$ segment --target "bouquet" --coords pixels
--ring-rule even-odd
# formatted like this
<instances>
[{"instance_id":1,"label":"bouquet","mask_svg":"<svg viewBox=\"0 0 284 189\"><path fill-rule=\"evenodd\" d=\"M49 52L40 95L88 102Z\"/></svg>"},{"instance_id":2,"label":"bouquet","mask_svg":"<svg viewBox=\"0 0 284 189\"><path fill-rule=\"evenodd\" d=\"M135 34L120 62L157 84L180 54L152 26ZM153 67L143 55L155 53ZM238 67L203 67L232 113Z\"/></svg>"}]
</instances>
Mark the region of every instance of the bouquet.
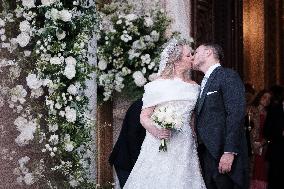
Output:
<instances>
[{"instance_id":1,"label":"bouquet","mask_svg":"<svg viewBox=\"0 0 284 189\"><path fill-rule=\"evenodd\" d=\"M182 121L183 119L182 115L177 112L173 106L169 106L167 107L163 107L156 109L155 110L151 117L157 127L167 129L174 131L182 131L182 127L183 123ZM159 147L159 151L167 151L167 148L166 139L161 139L161 143Z\"/></svg>"}]
</instances>

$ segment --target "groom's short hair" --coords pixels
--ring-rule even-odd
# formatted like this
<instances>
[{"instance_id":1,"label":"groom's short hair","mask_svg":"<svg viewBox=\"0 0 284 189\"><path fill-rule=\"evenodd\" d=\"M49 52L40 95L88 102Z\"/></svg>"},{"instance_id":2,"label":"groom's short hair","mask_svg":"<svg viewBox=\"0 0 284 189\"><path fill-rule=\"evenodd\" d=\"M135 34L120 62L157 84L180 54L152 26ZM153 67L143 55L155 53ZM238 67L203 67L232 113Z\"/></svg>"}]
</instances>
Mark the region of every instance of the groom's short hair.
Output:
<instances>
[{"instance_id":1,"label":"groom's short hair","mask_svg":"<svg viewBox=\"0 0 284 189\"><path fill-rule=\"evenodd\" d=\"M213 43L202 43L204 44L200 44L203 46L211 49L215 58L221 62L224 60L224 53L223 49L220 45Z\"/></svg>"}]
</instances>

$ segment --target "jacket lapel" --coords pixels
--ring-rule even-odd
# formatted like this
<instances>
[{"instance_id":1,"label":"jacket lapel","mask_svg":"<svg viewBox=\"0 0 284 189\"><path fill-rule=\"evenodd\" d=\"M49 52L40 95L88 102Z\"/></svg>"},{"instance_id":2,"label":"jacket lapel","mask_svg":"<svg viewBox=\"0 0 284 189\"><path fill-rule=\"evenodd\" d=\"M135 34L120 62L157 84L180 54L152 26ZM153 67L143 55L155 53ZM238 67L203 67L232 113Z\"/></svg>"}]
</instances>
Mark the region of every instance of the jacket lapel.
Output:
<instances>
[{"instance_id":1,"label":"jacket lapel","mask_svg":"<svg viewBox=\"0 0 284 189\"><path fill-rule=\"evenodd\" d=\"M219 71L221 67L222 66L218 67L212 72L207 81L202 93L201 98L199 95L198 102L198 115L200 112L202 107L207 93L210 86L214 79L217 74L218 70Z\"/></svg>"}]
</instances>

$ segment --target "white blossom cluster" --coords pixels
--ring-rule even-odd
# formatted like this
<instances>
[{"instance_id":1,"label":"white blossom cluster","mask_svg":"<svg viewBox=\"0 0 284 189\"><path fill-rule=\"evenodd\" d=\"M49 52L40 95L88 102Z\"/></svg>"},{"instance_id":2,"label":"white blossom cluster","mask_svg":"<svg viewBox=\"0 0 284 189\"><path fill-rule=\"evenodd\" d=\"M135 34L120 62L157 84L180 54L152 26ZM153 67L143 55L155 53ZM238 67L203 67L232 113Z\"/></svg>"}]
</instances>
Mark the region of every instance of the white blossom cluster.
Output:
<instances>
[{"instance_id":1,"label":"white blossom cluster","mask_svg":"<svg viewBox=\"0 0 284 189\"><path fill-rule=\"evenodd\" d=\"M26 165L27 165L30 160L31 159L27 156L23 157L18 160L19 165L20 166L14 169L14 174L18 176L17 178L17 182L20 184L22 184L24 183L28 185L32 185L35 181L35 179L33 173L28 169Z\"/></svg>"},{"instance_id":2,"label":"white blossom cluster","mask_svg":"<svg viewBox=\"0 0 284 189\"><path fill-rule=\"evenodd\" d=\"M159 47L166 41L164 34L167 25L169 21L161 8L157 4L150 10L139 11L136 5L129 3L123 3L115 1L107 6L106 4L100 13L100 21L99 26L100 32L98 32L97 37L99 38L97 51L98 59L98 63L97 67L98 73L98 81L99 85L103 90L104 101L110 99L114 91L122 91L124 87L124 83L126 79L131 79L137 87L142 87L153 78L152 74L156 72L159 55ZM164 25L164 27L159 28L159 25Z\"/></svg>"},{"instance_id":3,"label":"white blossom cluster","mask_svg":"<svg viewBox=\"0 0 284 189\"><path fill-rule=\"evenodd\" d=\"M49 181L44 170L52 166L68 179L69 187L77 187L82 184L91 183L88 179L89 159L79 154L77 148L83 148L81 152L87 152L89 148L87 144L91 139L90 131L92 123L86 115L88 100L84 92L85 82L93 71L88 62L88 44L93 35L95 21L94 6L90 6L89 0L74 0L72 7L66 5L66 1L56 0L17 0L17 9L0 14L0 52L9 53L17 56L14 61L4 58L0 60L0 68L8 68L10 80L16 83L12 88L4 87L0 81L0 107L4 106L6 100L15 113L19 114L14 123L19 135L14 141L20 146L25 146L34 141L42 144L41 152L49 154L49 157L58 159L64 166L44 164L47 161L34 162L28 157L24 157L19 160L19 167L13 172L18 176L17 180L19 184L31 185L37 181L37 176L43 176ZM30 161L32 165L40 163L40 167L31 167L31 171L26 166ZM15 32L6 32L12 24ZM41 115L38 110L44 110L49 115ZM21 80L19 85L17 79L24 75L25 80ZM71 132L69 128L73 128L77 133ZM68 153L68 161L64 159ZM47 124L41 124L42 119ZM80 28L76 28L79 22ZM25 65L28 61L29 66ZM13 33L17 36L11 36Z\"/></svg>"}]
</instances>

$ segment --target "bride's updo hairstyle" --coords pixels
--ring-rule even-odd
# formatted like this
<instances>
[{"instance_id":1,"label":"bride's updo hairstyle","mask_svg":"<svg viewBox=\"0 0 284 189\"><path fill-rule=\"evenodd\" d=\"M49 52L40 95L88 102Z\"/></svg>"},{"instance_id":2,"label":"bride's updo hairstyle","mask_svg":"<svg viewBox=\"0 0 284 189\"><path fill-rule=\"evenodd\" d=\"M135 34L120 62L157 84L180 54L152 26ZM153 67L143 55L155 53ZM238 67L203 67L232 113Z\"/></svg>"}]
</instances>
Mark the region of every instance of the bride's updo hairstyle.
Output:
<instances>
[{"instance_id":1,"label":"bride's updo hairstyle","mask_svg":"<svg viewBox=\"0 0 284 189\"><path fill-rule=\"evenodd\" d=\"M187 41L183 39L178 39L174 38L169 41L169 42L165 44L164 50L162 51L160 61L158 73L158 77L167 78L172 78L174 75L174 63L181 60L182 59L183 51L183 46L188 44L188 42Z\"/></svg>"}]
</instances>

